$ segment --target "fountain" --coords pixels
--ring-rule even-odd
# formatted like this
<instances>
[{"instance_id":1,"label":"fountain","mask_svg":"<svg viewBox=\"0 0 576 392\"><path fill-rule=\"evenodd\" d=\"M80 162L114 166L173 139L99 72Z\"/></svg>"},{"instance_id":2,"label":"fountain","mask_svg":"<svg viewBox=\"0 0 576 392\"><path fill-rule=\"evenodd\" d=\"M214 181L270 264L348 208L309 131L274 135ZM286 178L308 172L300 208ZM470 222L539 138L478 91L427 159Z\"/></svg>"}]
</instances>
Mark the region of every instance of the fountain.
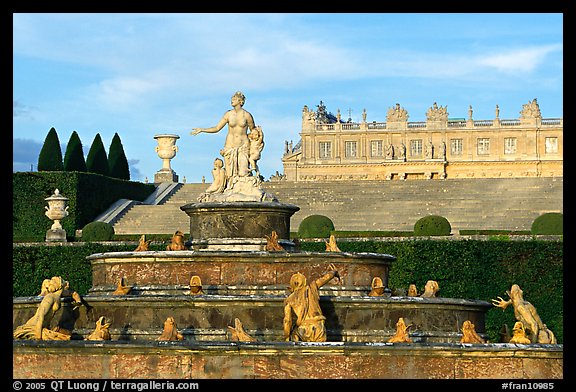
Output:
<instances>
[{"instance_id":1,"label":"fountain","mask_svg":"<svg viewBox=\"0 0 576 392\"><path fill-rule=\"evenodd\" d=\"M80 307L63 302L62 319L73 333L68 341L14 340L14 378L21 378L344 378L562 378L562 349L552 345L506 345L461 343L464 322L470 323L481 339L485 339L485 313L492 305L486 301L437 297L438 283L430 280L424 296L392 296L388 287L388 276L396 258L389 254L341 252L332 237L325 252L300 251L290 238L290 217L300 208L281 202L261 189L261 179L256 163L263 145L263 130L256 126L251 115L242 108L245 98L240 92L231 97L233 109L226 113L218 126L204 129L196 128L192 134L217 132L228 122L230 135L222 152L223 164L215 164L214 182L198 200L180 207L190 218L190 236L184 250L112 252L89 255L93 273L93 285ZM38 307L39 297L13 299L14 325L20 325L32 316ZM105 326L110 339L90 340L96 324ZM57 359L58 368L42 366ZM131 290L119 293L118 288L127 284ZM313 338L318 325L323 332ZM259 134L251 138L248 129ZM313 334L301 333L299 327Z\"/></svg>"}]
</instances>

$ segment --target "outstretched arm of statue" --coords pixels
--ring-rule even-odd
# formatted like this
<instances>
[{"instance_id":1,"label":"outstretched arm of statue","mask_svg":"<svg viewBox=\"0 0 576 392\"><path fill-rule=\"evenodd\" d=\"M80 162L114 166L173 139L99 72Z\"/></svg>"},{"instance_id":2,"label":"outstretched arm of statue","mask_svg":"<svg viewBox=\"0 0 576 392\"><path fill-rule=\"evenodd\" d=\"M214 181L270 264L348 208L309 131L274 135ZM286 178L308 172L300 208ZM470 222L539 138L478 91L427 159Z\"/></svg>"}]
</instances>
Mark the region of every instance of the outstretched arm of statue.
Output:
<instances>
[{"instance_id":1,"label":"outstretched arm of statue","mask_svg":"<svg viewBox=\"0 0 576 392\"><path fill-rule=\"evenodd\" d=\"M492 299L492 303L494 306L502 308L504 310L512 303L511 300L509 300L507 301L500 297L497 298L499 299Z\"/></svg>"},{"instance_id":2,"label":"outstretched arm of statue","mask_svg":"<svg viewBox=\"0 0 576 392\"><path fill-rule=\"evenodd\" d=\"M226 113L216 126L208 128L193 128L193 130L190 135L196 135L203 132L206 133L216 133L220 131L228 122L228 118Z\"/></svg>"},{"instance_id":3,"label":"outstretched arm of statue","mask_svg":"<svg viewBox=\"0 0 576 392\"><path fill-rule=\"evenodd\" d=\"M323 276L317 279L316 282L317 287L321 287L330 281L331 279L336 278L340 278L338 271L337 271L335 266L332 262L329 266L330 271L328 272Z\"/></svg>"}]
</instances>

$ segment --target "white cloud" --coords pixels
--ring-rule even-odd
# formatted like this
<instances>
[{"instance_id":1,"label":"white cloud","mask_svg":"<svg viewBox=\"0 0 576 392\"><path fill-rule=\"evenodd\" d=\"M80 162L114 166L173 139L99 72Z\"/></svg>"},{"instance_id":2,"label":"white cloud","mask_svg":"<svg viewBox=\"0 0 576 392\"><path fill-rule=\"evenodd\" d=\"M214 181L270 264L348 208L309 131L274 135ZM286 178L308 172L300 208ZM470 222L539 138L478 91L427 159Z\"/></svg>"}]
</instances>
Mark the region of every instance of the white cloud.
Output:
<instances>
[{"instance_id":1,"label":"white cloud","mask_svg":"<svg viewBox=\"0 0 576 392\"><path fill-rule=\"evenodd\" d=\"M526 73L531 72L544 62L546 58L550 53L562 50L562 45L558 44L554 45L547 45L535 47L507 50L507 51L477 58L478 65L494 68L498 71L509 73L521 72Z\"/></svg>"}]
</instances>

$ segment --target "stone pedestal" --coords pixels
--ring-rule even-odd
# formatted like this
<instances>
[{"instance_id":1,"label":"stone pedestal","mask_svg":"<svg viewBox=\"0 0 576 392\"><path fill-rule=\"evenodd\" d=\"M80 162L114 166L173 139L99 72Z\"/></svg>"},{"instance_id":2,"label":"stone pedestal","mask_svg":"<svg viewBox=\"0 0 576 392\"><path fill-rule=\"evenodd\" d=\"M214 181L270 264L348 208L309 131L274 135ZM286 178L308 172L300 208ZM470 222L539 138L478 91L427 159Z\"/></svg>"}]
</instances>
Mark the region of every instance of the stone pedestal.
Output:
<instances>
[{"instance_id":1,"label":"stone pedestal","mask_svg":"<svg viewBox=\"0 0 576 392\"><path fill-rule=\"evenodd\" d=\"M294 250L294 245L290 240L290 217L299 210L297 206L275 202L206 202L204 203L191 203L180 207L190 218L190 244L194 250L221 250L260 251L265 250L266 239L274 230L278 235L279 243L287 250Z\"/></svg>"},{"instance_id":2,"label":"stone pedestal","mask_svg":"<svg viewBox=\"0 0 576 392\"><path fill-rule=\"evenodd\" d=\"M176 184L179 180L178 175L172 170L161 170L154 174L154 183L171 182L176 182Z\"/></svg>"},{"instance_id":3,"label":"stone pedestal","mask_svg":"<svg viewBox=\"0 0 576 392\"><path fill-rule=\"evenodd\" d=\"M49 229L46 233L46 242L67 242L65 230L61 229Z\"/></svg>"}]
</instances>

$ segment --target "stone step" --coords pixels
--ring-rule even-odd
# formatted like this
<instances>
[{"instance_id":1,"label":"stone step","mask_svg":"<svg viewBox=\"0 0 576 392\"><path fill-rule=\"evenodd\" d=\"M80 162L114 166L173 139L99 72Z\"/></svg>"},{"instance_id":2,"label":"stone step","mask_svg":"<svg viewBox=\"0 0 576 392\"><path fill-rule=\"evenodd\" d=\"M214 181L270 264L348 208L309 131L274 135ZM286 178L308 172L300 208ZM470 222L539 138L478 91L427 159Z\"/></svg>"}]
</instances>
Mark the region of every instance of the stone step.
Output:
<instances>
[{"instance_id":1,"label":"stone step","mask_svg":"<svg viewBox=\"0 0 576 392\"><path fill-rule=\"evenodd\" d=\"M338 230L412 230L417 218L431 214L445 216L451 223L453 229L502 229L529 230L534 219L543 212L563 211L563 178L527 178L523 179L465 179L394 181L336 182L264 182L263 188L277 197L282 202L296 205L301 208L291 219L291 231L296 231L301 221L309 215L320 214L330 217ZM195 201L209 184L184 184L160 205L135 205L114 224L115 232L121 234L171 234L176 230L189 231L189 217L179 207Z\"/></svg>"}]
</instances>

